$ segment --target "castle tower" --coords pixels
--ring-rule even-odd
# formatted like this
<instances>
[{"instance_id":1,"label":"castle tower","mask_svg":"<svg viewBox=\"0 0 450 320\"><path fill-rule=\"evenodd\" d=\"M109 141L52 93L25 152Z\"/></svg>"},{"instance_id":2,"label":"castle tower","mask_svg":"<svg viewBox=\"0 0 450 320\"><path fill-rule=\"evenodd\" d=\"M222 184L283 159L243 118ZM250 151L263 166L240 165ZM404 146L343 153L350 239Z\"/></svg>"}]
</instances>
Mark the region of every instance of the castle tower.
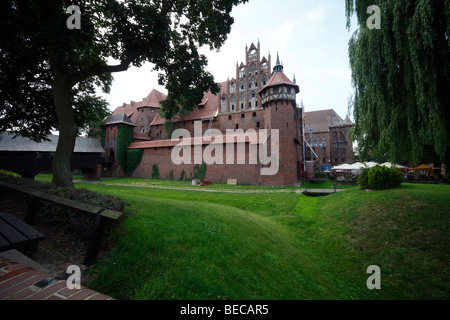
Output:
<instances>
[{"instance_id":1,"label":"castle tower","mask_svg":"<svg viewBox=\"0 0 450 320\"><path fill-rule=\"evenodd\" d=\"M299 163L302 159L301 136L301 112L296 103L296 96L300 90L298 85L289 80L283 72L283 68L277 53L277 60L271 77L266 86L258 92L261 97L262 105L265 117L265 129L267 129L269 135L273 129L279 130L279 170L277 174L273 176L265 176L262 178L265 185L283 186L291 186L295 184L297 180Z\"/></svg>"}]
</instances>

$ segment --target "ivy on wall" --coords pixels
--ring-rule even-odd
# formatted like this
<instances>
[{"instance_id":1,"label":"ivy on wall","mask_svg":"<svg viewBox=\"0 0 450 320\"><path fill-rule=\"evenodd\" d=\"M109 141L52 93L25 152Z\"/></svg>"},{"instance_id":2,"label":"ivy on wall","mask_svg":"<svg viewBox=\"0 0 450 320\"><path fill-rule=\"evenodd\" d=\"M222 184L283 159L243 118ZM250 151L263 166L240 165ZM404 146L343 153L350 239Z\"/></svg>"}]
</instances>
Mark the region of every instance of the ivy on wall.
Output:
<instances>
[{"instance_id":1,"label":"ivy on wall","mask_svg":"<svg viewBox=\"0 0 450 320\"><path fill-rule=\"evenodd\" d=\"M134 141L133 134L134 129L132 126L121 124L119 124L118 128L117 139L116 137L117 158L120 166L126 174L132 174L139 164L142 159L143 150L137 149L127 150L128 146Z\"/></svg>"},{"instance_id":2,"label":"ivy on wall","mask_svg":"<svg viewBox=\"0 0 450 320\"><path fill-rule=\"evenodd\" d=\"M103 126L101 128L101 146L104 148L106 144L106 128L107 127Z\"/></svg>"},{"instance_id":3,"label":"ivy on wall","mask_svg":"<svg viewBox=\"0 0 450 320\"><path fill-rule=\"evenodd\" d=\"M139 165L142 159L144 151L143 149L131 149L127 151L126 166L125 171L127 174L132 175L132 174L136 169Z\"/></svg>"}]
</instances>

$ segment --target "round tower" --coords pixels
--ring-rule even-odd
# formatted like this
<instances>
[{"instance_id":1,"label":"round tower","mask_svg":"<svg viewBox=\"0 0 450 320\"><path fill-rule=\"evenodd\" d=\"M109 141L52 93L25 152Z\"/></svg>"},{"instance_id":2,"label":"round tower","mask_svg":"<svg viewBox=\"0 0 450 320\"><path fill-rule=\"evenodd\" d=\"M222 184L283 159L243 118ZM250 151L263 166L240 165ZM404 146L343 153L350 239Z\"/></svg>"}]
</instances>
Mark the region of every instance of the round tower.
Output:
<instances>
[{"instance_id":1,"label":"round tower","mask_svg":"<svg viewBox=\"0 0 450 320\"><path fill-rule=\"evenodd\" d=\"M283 72L283 68L277 53L277 60L271 77L266 86L259 91L265 116L265 128L270 136L273 130L278 130L279 136L279 170L277 174L273 176L263 176L264 184L279 186L291 186L297 183L299 162L301 161L301 146L299 142L301 139L300 135L301 129L301 115L296 103L296 96L300 91L299 86L290 80Z\"/></svg>"}]
</instances>

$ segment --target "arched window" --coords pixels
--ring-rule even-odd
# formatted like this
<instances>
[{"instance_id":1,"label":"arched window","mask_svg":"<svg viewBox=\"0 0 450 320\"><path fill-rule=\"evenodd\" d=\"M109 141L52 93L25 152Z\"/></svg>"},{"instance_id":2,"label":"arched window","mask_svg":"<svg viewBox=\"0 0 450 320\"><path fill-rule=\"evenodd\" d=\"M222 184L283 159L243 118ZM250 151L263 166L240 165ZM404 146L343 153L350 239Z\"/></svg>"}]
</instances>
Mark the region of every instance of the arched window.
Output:
<instances>
[{"instance_id":1,"label":"arched window","mask_svg":"<svg viewBox=\"0 0 450 320\"><path fill-rule=\"evenodd\" d=\"M233 96L231 96L230 101L230 107L231 111L235 111L236 105L236 98L233 94Z\"/></svg>"},{"instance_id":2,"label":"arched window","mask_svg":"<svg viewBox=\"0 0 450 320\"><path fill-rule=\"evenodd\" d=\"M249 69L250 74L253 75L257 73L257 68L256 64L252 64Z\"/></svg>"},{"instance_id":3,"label":"arched window","mask_svg":"<svg viewBox=\"0 0 450 320\"><path fill-rule=\"evenodd\" d=\"M254 78L253 77L250 81L249 85L249 89L257 89L257 80Z\"/></svg>"},{"instance_id":4,"label":"arched window","mask_svg":"<svg viewBox=\"0 0 450 320\"><path fill-rule=\"evenodd\" d=\"M231 82L230 89L230 93L235 93L236 91L236 84L234 81L232 84Z\"/></svg>"},{"instance_id":5,"label":"arched window","mask_svg":"<svg viewBox=\"0 0 450 320\"><path fill-rule=\"evenodd\" d=\"M245 83L242 79L242 81L240 81L239 90L240 92L244 92L245 90Z\"/></svg>"},{"instance_id":6,"label":"arched window","mask_svg":"<svg viewBox=\"0 0 450 320\"><path fill-rule=\"evenodd\" d=\"M245 95L243 94L241 94L239 98L239 102L240 110L243 110L245 105Z\"/></svg>"},{"instance_id":7,"label":"arched window","mask_svg":"<svg viewBox=\"0 0 450 320\"><path fill-rule=\"evenodd\" d=\"M261 87L262 87L266 86L268 79L266 75L263 75L261 79Z\"/></svg>"},{"instance_id":8,"label":"arched window","mask_svg":"<svg viewBox=\"0 0 450 320\"><path fill-rule=\"evenodd\" d=\"M223 113L227 112L227 101L225 96L223 96L221 100L221 112Z\"/></svg>"},{"instance_id":9,"label":"arched window","mask_svg":"<svg viewBox=\"0 0 450 320\"><path fill-rule=\"evenodd\" d=\"M257 102L256 93L253 91L250 98L250 102L249 104L251 109L255 109L257 105Z\"/></svg>"}]
</instances>

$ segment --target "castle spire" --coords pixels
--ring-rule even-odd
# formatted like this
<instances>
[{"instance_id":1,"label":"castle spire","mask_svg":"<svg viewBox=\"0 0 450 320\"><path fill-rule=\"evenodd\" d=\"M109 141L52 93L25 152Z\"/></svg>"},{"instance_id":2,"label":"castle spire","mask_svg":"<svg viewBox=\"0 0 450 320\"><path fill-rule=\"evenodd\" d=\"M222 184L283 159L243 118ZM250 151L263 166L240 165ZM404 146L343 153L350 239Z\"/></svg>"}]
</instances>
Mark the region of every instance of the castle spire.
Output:
<instances>
[{"instance_id":1,"label":"castle spire","mask_svg":"<svg viewBox=\"0 0 450 320\"><path fill-rule=\"evenodd\" d=\"M280 64L279 54L277 51L277 58L275 67L273 69L274 72L283 72L283 68L282 64Z\"/></svg>"}]
</instances>

